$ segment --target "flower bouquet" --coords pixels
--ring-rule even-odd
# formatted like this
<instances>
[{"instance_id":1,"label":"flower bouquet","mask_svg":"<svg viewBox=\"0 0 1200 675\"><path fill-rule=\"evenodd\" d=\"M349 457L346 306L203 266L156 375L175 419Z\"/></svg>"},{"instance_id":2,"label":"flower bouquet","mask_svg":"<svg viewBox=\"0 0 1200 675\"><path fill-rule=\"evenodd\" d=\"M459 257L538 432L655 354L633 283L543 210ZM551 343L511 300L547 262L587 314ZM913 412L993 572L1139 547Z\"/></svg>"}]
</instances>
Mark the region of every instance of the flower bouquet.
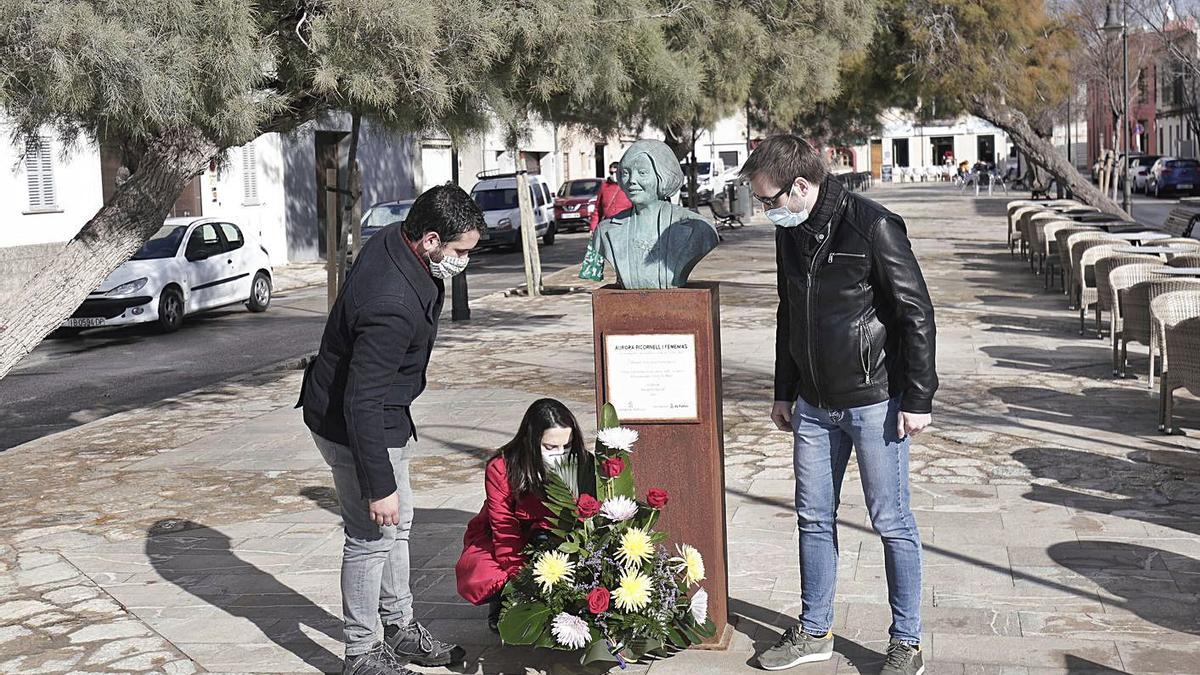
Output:
<instances>
[{"instance_id":1,"label":"flower bouquet","mask_svg":"<svg viewBox=\"0 0 1200 675\"><path fill-rule=\"evenodd\" d=\"M580 663L614 662L624 668L626 662L665 656L711 637L716 630L708 615L707 592L698 584L705 579L704 561L697 549L683 544L668 552L663 544L668 535L653 528L669 497L664 490L650 489L642 501L637 500L630 459L638 432L619 426L614 407L605 404L595 451L596 496L580 489L578 466L561 466L546 477L546 505L552 513L550 537L527 551L529 563L505 586L499 629L502 640L509 645L528 645L580 653Z\"/></svg>"}]
</instances>

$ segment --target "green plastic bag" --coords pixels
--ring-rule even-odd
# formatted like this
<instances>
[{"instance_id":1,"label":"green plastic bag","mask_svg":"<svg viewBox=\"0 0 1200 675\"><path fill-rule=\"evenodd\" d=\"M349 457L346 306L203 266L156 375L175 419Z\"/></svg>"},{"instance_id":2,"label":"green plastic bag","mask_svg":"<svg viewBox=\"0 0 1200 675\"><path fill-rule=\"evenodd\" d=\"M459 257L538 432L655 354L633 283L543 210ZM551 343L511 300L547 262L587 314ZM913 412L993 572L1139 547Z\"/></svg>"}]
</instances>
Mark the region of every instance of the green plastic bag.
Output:
<instances>
[{"instance_id":1,"label":"green plastic bag","mask_svg":"<svg viewBox=\"0 0 1200 675\"><path fill-rule=\"evenodd\" d=\"M579 277L582 279L594 281L602 281L604 277L604 259L594 245L594 238L588 244L583 261L580 268Z\"/></svg>"}]
</instances>

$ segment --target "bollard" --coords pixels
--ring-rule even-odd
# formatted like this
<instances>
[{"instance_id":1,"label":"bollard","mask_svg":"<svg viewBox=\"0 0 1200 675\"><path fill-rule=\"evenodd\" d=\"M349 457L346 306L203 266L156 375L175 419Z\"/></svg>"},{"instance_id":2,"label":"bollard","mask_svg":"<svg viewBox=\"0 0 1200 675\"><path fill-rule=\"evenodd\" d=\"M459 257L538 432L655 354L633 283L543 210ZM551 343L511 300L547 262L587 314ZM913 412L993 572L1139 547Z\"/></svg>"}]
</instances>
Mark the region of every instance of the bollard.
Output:
<instances>
[{"instance_id":1,"label":"bollard","mask_svg":"<svg viewBox=\"0 0 1200 675\"><path fill-rule=\"evenodd\" d=\"M451 321L465 321L470 320L470 312L468 296L467 269L452 277L452 308Z\"/></svg>"}]
</instances>

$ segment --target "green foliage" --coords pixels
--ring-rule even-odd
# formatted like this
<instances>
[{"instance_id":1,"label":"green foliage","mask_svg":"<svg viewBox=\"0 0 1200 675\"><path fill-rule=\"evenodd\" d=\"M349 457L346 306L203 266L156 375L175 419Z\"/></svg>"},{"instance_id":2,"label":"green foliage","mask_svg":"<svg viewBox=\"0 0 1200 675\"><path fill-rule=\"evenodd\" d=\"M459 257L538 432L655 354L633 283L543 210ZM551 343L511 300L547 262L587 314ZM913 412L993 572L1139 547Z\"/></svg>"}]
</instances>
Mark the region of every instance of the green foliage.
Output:
<instances>
[{"instance_id":1,"label":"green foliage","mask_svg":"<svg viewBox=\"0 0 1200 675\"><path fill-rule=\"evenodd\" d=\"M537 643L545 633L545 629L552 616L550 608L543 604L534 602L521 604L506 610L499 623L498 628L502 639L506 644L517 645L532 645Z\"/></svg>"}]
</instances>

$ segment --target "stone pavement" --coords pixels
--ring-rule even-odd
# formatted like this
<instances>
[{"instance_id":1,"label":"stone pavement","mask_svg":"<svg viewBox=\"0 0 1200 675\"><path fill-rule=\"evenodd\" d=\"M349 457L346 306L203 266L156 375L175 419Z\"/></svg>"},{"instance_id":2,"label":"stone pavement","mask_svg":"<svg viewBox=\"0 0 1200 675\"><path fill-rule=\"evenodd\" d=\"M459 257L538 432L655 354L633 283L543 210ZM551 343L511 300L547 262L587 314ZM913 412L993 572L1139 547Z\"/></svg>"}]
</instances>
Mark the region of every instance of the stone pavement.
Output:
<instances>
[{"instance_id":1,"label":"stone pavement","mask_svg":"<svg viewBox=\"0 0 1200 675\"><path fill-rule=\"evenodd\" d=\"M913 503L925 546L924 640L930 674L1200 673L1200 402L1183 396L1177 408L1187 437L1157 434L1154 399L1143 380L1112 381L1106 343L1080 338L1061 295L1047 294L1005 247L1004 198L969 198L944 185L879 186L869 194L906 217L938 308L940 379L934 429L921 437L912 452ZM338 670L340 525L330 478L293 408L298 372L257 374L95 422L0 453L0 673L75 672L330 672ZM475 321L446 325L431 370L431 388L416 405L423 437L413 468L418 507L412 542L417 615L435 631L469 647L468 673L527 672L568 662L550 655L500 647L483 623L485 611L458 600L452 576L464 526L482 502L482 462L513 431L527 403L543 394L564 399L589 423L593 388L589 296L580 293L535 299L493 296L473 302ZM727 652L691 651L649 666L653 674L754 672L751 653L773 642L800 609L789 438L768 425L775 303L773 239L769 228L757 223L730 233L694 276L721 281L731 608L737 628ZM881 545L872 533L853 465L843 492L835 658L796 673L876 673L880 666L889 621ZM1144 370L1145 354L1137 354L1132 371Z\"/></svg>"}]
</instances>

